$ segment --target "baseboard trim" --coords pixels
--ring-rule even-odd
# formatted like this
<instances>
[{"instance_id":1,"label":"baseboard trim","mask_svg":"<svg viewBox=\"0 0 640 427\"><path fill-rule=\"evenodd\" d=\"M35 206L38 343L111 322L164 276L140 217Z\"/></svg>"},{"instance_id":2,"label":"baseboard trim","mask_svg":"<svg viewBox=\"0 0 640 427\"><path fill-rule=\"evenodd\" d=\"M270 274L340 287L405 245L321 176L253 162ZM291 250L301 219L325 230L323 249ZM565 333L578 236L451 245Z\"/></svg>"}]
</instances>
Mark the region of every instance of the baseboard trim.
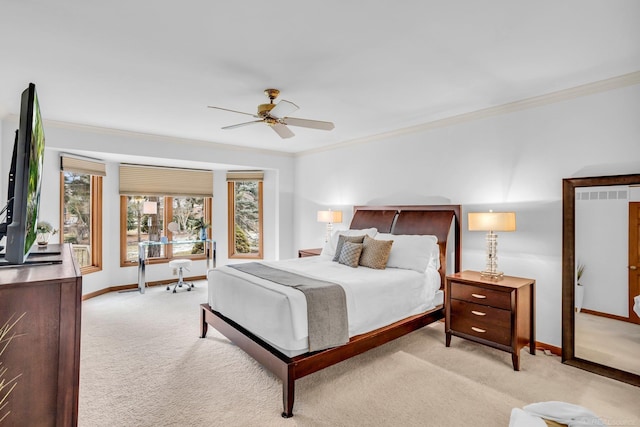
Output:
<instances>
[{"instance_id":1,"label":"baseboard trim","mask_svg":"<svg viewBox=\"0 0 640 427\"><path fill-rule=\"evenodd\" d=\"M536 350L547 351L548 351L557 356L561 356L562 355L562 351L561 347L557 347L549 344L538 341L536 341Z\"/></svg>"},{"instance_id":2,"label":"baseboard trim","mask_svg":"<svg viewBox=\"0 0 640 427\"><path fill-rule=\"evenodd\" d=\"M118 292L122 291L131 290L138 288L138 284L128 284L126 285L121 285L113 286L106 288L90 293L83 295L82 298L83 301L105 294L112 292ZM169 279L167 280L158 280L160 281L147 282L147 287L159 286L163 286L177 282L176 279ZM203 280L207 278L204 274L200 276L185 277L184 280L187 281Z\"/></svg>"},{"instance_id":3,"label":"baseboard trim","mask_svg":"<svg viewBox=\"0 0 640 427\"><path fill-rule=\"evenodd\" d=\"M608 313L601 312L593 310L582 308L580 311L584 313L611 319L622 321L633 323L628 317L625 317Z\"/></svg>"}]
</instances>

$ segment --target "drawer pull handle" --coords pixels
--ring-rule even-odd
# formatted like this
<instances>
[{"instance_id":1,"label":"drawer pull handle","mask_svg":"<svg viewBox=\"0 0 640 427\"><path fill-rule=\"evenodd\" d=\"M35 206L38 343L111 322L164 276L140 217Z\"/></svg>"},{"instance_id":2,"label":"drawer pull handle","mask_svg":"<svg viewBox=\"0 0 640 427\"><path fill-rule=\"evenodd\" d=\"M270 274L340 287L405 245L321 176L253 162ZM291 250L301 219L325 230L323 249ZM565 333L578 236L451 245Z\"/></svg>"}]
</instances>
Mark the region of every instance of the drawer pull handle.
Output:
<instances>
[{"instance_id":1,"label":"drawer pull handle","mask_svg":"<svg viewBox=\"0 0 640 427\"><path fill-rule=\"evenodd\" d=\"M488 298L484 295L472 293L471 296L478 299L483 299Z\"/></svg>"},{"instance_id":2,"label":"drawer pull handle","mask_svg":"<svg viewBox=\"0 0 640 427\"><path fill-rule=\"evenodd\" d=\"M487 332L486 331L486 330L479 328L475 327L471 327L472 330L476 332L483 333Z\"/></svg>"},{"instance_id":3,"label":"drawer pull handle","mask_svg":"<svg viewBox=\"0 0 640 427\"><path fill-rule=\"evenodd\" d=\"M485 316L486 314L486 313L473 310L472 309L472 314L479 316Z\"/></svg>"}]
</instances>

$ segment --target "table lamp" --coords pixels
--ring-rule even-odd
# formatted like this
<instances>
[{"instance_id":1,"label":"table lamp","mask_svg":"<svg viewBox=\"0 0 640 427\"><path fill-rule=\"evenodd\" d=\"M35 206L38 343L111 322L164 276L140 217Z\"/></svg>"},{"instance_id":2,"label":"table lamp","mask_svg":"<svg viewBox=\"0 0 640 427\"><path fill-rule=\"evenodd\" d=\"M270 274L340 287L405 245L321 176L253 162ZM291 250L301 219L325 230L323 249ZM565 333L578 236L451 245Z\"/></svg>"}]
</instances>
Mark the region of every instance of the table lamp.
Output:
<instances>
[{"instance_id":1,"label":"table lamp","mask_svg":"<svg viewBox=\"0 0 640 427\"><path fill-rule=\"evenodd\" d=\"M342 211L333 211L329 209L325 211L317 211L317 221L323 223L327 223L326 227L325 244L329 240L332 230L332 223L342 223Z\"/></svg>"},{"instance_id":2,"label":"table lamp","mask_svg":"<svg viewBox=\"0 0 640 427\"><path fill-rule=\"evenodd\" d=\"M515 212L496 212L491 211L487 212L468 213L468 227L469 231L487 231L486 241L487 243L486 266L486 270L481 272L481 275L493 279L498 279L502 278L504 274L497 269L497 236L496 231L516 231L516 225Z\"/></svg>"},{"instance_id":3,"label":"table lamp","mask_svg":"<svg viewBox=\"0 0 640 427\"><path fill-rule=\"evenodd\" d=\"M151 228L152 224L152 219L151 215L156 215L157 213L157 202L146 201L143 205L143 213L147 215L149 215L148 218L148 227Z\"/></svg>"}]
</instances>

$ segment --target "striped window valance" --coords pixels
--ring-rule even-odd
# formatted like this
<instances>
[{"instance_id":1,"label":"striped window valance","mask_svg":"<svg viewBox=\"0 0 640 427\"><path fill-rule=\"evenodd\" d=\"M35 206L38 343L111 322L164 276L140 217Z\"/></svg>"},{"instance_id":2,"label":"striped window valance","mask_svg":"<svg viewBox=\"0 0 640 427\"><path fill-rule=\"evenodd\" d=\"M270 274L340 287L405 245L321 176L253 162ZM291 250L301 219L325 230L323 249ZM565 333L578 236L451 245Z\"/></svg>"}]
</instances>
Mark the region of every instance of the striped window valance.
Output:
<instances>
[{"instance_id":1,"label":"striped window valance","mask_svg":"<svg viewBox=\"0 0 640 427\"><path fill-rule=\"evenodd\" d=\"M106 176L106 170L105 163L101 161L78 157L63 154L60 156L61 164L61 171L88 174L98 176Z\"/></svg>"},{"instance_id":2,"label":"striped window valance","mask_svg":"<svg viewBox=\"0 0 640 427\"><path fill-rule=\"evenodd\" d=\"M188 169L122 164L120 164L120 195L127 195L183 196L204 197L213 197L213 171Z\"/></svg>"},{"instance_id":3,"label":"striped window valance","mask_svg":"<svg viewBox=\"0 0 640 427\"><path fill-rule=\"evenodd\" d=\"M263 181L264 177L264 171L227 171L227 181Z\"/></svg>"}]
</instances>

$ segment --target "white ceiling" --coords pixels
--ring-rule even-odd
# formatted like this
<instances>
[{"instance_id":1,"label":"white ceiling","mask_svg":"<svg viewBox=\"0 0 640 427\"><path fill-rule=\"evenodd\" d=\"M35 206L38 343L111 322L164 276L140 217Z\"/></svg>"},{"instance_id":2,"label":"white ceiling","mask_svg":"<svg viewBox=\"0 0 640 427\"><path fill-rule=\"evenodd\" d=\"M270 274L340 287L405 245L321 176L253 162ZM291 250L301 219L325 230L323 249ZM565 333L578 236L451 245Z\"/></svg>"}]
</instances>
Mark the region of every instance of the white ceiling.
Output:
<instances>
[{"instance_id":1,"label":"white ceiling","mask_svg":"<svg viewBox=\"0 0 640 427\"><path fill-rule=\"evenodd\" d=\"M116 0L99 2L83 0L0 0L0 117L19 112L19 94L31 81L37 84L43 119L294 153L373 136L464 113L548 93L640 70L640 0L466 0L360 1L330 0L312 3L293 0L249 1L218 1ZM333 132L292 127L297 136L283 140L263 123L228 131L219 128L251 120L250 116L208 109L207 104L253 113L257 105L267 101L262 90L272 87L282 90L280 97L301 106L293 117L335 122Z\"/></svg>"}]
</instances>

